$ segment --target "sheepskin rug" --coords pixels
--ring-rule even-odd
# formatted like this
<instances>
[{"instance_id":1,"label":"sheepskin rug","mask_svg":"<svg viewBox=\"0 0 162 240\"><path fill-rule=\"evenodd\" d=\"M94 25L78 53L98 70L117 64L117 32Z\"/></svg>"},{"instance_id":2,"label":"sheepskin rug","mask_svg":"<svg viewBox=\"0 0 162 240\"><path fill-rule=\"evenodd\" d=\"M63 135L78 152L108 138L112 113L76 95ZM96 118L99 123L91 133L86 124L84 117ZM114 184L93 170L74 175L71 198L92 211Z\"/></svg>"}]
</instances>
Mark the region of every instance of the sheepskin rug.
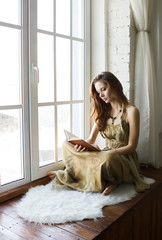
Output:
<instances>
[{"instance_id":1,"label":"sheepskin rug","mask_svg":"<svg viewBox=\"0 0 162 240\"><path fill-rule=\"evenodd\" d=\"M30 222L34 222L38 224L53 224L69 222L73 221L77 221L85 219L95 219L103 217L102 208L105 206L117 204L121 202L127 201L131 199L136 196L136 192L134 188L133 184L122 184L117 188L108 196L104 196L100 193L91 193L81 192L74 190L52 190L52 181L48 184L31 188L22 198L17 207L17 211L19 216ZM147 182L151 184L154 180L147 177Z\"/></svg>"}]
</instances>

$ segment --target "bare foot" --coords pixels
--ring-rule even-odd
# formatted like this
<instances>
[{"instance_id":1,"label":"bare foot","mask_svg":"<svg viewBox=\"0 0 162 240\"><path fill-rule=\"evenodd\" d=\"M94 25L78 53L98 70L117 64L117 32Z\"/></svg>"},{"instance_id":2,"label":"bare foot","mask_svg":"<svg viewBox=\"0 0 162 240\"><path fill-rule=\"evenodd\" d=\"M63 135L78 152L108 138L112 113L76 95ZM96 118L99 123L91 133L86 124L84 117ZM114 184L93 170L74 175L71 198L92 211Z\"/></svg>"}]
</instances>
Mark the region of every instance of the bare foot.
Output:
<instances>
[{"instance_id":1,"label":"bare foot","mask_svg":"<svg viewBox=\"0 0 162 240\"><path fill-rule=\"evenodd\" d=\"M106 187L102 194L104 195L108 195L118 186L116 185L108 185L110 186Z\"/></svg>"},{"instance_id":2,"label":"bare foot","mask_svg":"<svg viewBox=\"0 0 162 240\"><path fill-rule=\"evenodd\" d=\"M48 174L49 177L52 181L56 176L56 172L54 171L49 171Z\"/></svg>"}]
</instances>

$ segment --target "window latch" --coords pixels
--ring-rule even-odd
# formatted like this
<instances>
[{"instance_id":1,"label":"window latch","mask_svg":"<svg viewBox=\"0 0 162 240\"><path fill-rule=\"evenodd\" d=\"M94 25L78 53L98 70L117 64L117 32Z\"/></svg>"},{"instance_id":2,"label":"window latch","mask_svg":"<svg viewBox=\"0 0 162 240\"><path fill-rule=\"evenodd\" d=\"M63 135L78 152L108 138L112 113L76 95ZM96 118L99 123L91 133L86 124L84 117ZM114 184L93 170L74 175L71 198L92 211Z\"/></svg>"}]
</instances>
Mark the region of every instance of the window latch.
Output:
<instances>
[{"instance_id":1,"label":"window latch","mask_svg":"<svg viewBox=\"0 0 162 240\"><path fill-rule=\"evenodd\" d=\"M39 82L39 68L34 64L32 64L32 72L36 72L37 79L36 80L38 84Z\"/></svg>"}]
</instances>

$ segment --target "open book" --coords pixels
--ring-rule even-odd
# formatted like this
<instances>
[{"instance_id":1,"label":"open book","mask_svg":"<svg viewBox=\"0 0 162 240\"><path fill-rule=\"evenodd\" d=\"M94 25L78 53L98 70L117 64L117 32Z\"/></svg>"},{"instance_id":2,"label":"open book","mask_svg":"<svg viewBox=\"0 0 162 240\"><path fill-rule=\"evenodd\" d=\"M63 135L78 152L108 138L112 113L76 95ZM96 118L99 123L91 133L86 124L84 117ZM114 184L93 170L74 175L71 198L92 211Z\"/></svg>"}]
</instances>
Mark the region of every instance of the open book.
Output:
<instances>
[{"instance_id":1,"label":"open book","mask_svg":"<svg viewBox=\"0 0 162 240\"><path fill-rule=\"evenodd\" d=\"M82 146L83 147L84 147L90 151L101 151L101 150L92 145L88 143L82 139L79 138L73 134L66 130L64 130L67 141L75 145L77 144Z\"/></svg>"}]
</instances>

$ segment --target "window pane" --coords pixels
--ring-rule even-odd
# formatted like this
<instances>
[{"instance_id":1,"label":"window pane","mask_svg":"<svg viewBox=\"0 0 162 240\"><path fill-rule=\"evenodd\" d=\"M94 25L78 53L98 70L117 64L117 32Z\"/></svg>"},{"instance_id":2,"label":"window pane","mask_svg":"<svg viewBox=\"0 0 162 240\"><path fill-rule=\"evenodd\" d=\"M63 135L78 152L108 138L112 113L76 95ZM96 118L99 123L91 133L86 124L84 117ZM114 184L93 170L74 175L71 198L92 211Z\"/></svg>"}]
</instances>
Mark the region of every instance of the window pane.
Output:
<instances>
[{"instance_id":1,"label":"window pane","mask_svg":"<svg viewBox=\"0 0 162 240\"><path fill-rule=\"evenodd\" d=\"M56 32L62 34L66 35L70 35L70 0L56 0Z\"/></svg>"},{"instance_id":2,"label":"window pane","mask_svg":"<svg viewBox=\"0 0 162 240\"><path fill-rule=\"evenodd\" d=\"M84 0L72 0L72 33L73 37L84 38Z\"/></svg>"},{"instance_id":3,"label":"window pane","mask_svg":"<svg viewBox=\"0 0 162 240\"><path fill-rule=\"evenodd\" d=\"M55 162L55 153L54 155L55 150L54 131L54 108L53 106L50 106L46 107L39 107L39 148L39 157L40 155L39 164L40 166L44 166L51 163Z\"/></svg>"},{"instance_id":4,"label":"window pane","mask_svg":"<svg viewBox=\"0 0 162 240\"><path fill-rule=\"evenodd\" d=\"M2 110L4 111L0 111L0 144L1 148L0 152L1 172L1 183L2 185L10 182L18 180L23 178L23 171L22 144L22 114L21 110Z\"/></svg>"},{"instance_id":5,"label":"window pane","mask_svg":"<svg viewBox=\"0 0 162 240\"><path fill-rule=\"evenodd\" d=\"M57 37L59 38L56 38L56 71L57 89L57 101L63 101L70 100L70 40L61 38Z\"/></svg>"},{"instance_id":6,"label":"window pane","mask_svg":"<svg viewBox=\"0 0 162 240\"><path fill-rule=\"evenodd\" d=\"M38 24L38 29L46 30L49 31L53 31L53 15L54 17L53 10L54 10L53 5L53 0L39 0L37 1L38 13L37 11L38 15L36 16L38 16L37 20Z\"/></svg>"},{"instance_id":7,"label":"window pane","mask_svg":"<svg viewBox=\"0 0 162 240\"><path fill-rule=\"evenodd\" d=\"M55 149L54 130L54 107L52 106L48 107L39 107L39 148L39 166L41 167L55 162Z\"/></svg>"},{"instance_id":8,"label":"window pane","mask_svg":"<svg viewBox=\"0 0 162 240\"><path fill-rule=\"evenodd\" d=\"M0 27L0 69L1 67L0 74L0 79L1 83L0 92L0 105L22 104L21 103L21 30L13 29L4 27Z\"/></svg>"},{"instance_id":9,"label":"window pane","mask_svg":"<svg viewBox=\"0 0 162 240\"><path fill-rule=\"evenodd\" d=\"M40 102L47 102L54 101L54 46L53 48L54 43L53 36L51 36L43 34L38 33L38 59L39 75L38 94L38 100Z\"/></svg>"},{"instance_id":10,"label":"window pane","mask_svg":"<svg viewBox=\"0 0 162 240\"><path fill-rule=\"evenodd\" d=\"M73 88L73 100L85 99L84 98L84 43L75 41L73 41L72 58L72 74L73 80L72 84Z\"/></svg>"},{"instance_id":11,"label":"window pane","mask_svg":"<svg viewBox=\"0 0 162 240\"><path fill-rule=\"evenodd\" d=\"M73 104L72 111L73 115L72 113L72 118L73 134L81 138L84 138L84 104L82 103L78 103L80 104Z\"/></svg>"},{"instance_id":12,"label":"window pane","mask_svg":"<svg viewBox=\"0 0 162 240\"><path fill-rule=\"evenodd\" d=\"M9 23L19 25L21 24L21 0L0 0L0 21Z\"/></svg>"},{"instance_id":13,"label":"window pane","mask_svg":"<svg viewBox=\"0 0 162 240\"><path fill-rule=\"evenodd\" d=\"M58 132L58 159L61 160L62 160L62 151L61 153L62 148L62 144L65 139L64 129L70 130L70 105L66 104L68 105L59 105L58 107L57 116Z\"/></svg>"}]
</instances>

